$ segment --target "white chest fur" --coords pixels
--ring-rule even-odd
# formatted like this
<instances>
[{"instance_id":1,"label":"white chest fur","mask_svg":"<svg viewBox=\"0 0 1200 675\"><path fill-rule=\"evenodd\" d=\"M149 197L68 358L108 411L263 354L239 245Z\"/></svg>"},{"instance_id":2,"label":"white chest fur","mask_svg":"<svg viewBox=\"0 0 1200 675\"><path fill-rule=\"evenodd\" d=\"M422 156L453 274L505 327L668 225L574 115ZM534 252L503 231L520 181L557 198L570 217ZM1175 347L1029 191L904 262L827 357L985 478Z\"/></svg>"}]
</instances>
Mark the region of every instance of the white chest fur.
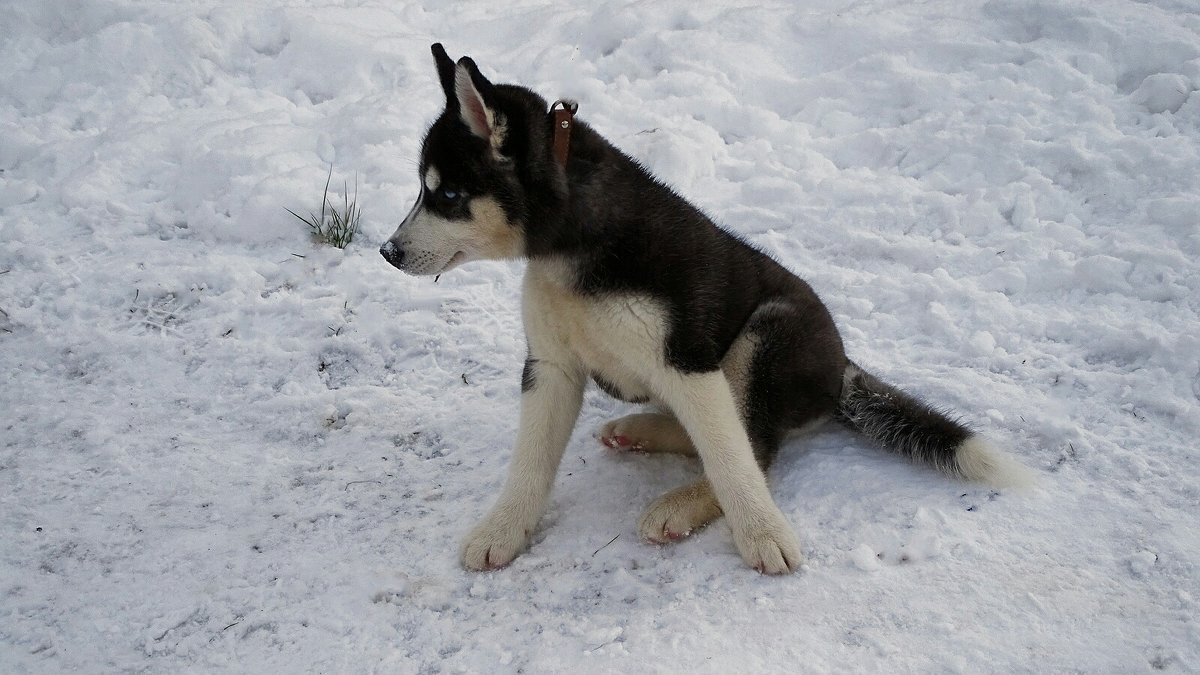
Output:
<instances>
[{"instance_id":1,"label":"white chest fur","mask_svg":"<svg viewBox=\"0 0 1200 675\"><path fill-rule=\"evenodd\" d=\"M525 274L523 294L523 318L527 337L533 356L585 374L598 376L616 386L626 397L646 397L649 392L644 378L649 370L661 369L664 363L667 317L660 303L649 297L636 295L583 296L573 290L570 266L560 261L531 261Z\"/></svg>"}]
</instances>

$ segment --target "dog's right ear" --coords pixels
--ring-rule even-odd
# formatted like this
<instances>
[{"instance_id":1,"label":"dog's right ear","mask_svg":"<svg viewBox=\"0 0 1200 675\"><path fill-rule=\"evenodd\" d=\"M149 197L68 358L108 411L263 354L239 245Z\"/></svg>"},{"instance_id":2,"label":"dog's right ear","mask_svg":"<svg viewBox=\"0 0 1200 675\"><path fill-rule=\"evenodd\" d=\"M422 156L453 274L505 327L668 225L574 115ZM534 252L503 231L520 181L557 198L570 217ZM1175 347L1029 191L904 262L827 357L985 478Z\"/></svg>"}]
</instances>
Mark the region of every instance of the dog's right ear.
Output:
<instances>
[{"instance_id":1,"label":"dog's right ear","mask_svg":"<svg viewBox=\"0 0 1200 675\"><path fill-rule=\"evenodd\" d=\"M446 97L447 106L457 106L457 97L455 93L455 63L450 58L441 43L433 43L430 48L434 57L440 81Z\"/></svg>"}]
</instances>

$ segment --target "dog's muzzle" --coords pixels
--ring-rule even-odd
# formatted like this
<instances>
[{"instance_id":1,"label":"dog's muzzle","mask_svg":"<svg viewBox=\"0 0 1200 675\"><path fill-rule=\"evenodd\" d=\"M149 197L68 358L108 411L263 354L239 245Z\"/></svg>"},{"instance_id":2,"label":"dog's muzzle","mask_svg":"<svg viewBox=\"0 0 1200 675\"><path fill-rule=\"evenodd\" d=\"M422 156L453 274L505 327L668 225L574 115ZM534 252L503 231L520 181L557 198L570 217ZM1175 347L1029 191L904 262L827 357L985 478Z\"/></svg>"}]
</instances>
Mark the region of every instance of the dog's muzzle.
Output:
<instances>
[{"instance_id":1,"label":"dog's muzzle","mask_svg":"<svg viewBox=\"0 0 1200 675\"><path fill-rule=\"evenodd\" d=\"M380 248L380 253L387 262L399 269L403 269L402 264L404 257L404 251L398 247L389 239Z\"/></svg>"}]
</instances>

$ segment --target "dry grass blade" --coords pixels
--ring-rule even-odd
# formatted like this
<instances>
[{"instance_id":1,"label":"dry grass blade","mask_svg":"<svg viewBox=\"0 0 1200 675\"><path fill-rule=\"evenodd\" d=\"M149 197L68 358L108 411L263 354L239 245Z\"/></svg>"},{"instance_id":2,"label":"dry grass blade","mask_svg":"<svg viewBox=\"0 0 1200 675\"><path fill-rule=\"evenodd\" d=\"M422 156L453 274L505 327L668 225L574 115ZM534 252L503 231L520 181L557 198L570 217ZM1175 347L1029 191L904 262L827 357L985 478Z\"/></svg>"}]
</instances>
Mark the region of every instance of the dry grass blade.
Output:
<instances>
[{"instance_id":1,"label":"dry grass blade","mask_svg":"<svg viewBox=\"0 0 1200 675\"><path fill-rule=\"evenodd\" d=\"M320 214L310 213L305 217L285 207L286 210L299 220L308 225L313 236L319 240L339 248L345 248L353 239L359 229L361 209L357 204L358 178L356 173L355 191L352 200L349 193L348 184L344 183L343 196L343 208L339 211L329 200L329 187L332 175L332 165L331 163L323 193Z\"/></svg>"}]
</instances>

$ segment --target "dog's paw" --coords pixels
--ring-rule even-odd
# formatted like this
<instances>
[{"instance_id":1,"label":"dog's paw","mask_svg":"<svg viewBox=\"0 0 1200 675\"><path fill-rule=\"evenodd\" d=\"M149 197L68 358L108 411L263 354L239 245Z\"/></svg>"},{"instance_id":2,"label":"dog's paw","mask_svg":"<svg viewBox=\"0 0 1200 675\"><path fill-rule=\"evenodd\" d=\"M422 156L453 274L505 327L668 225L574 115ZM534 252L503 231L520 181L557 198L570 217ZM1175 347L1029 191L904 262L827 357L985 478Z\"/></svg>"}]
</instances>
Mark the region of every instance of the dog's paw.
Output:
<instances>
[{"instance_id":1,"label":"dog's paw","mask_svg":"<svg viewBox=\"0 0 1200 675\"><path fill-rule=\"evenodd\" d=\"M735 543L744 560L752 567L763 574L784 574L796 571L803 562L799 541L797 536L781 513L777 509L769 517L758 519L752 524L733 528Z\"/></svg>"},{"instance_id":2,"label":"dog's paw","mask_svg":"<svg viewBox=\"0 0 1200 675\"><path fill-rule=\"evenodd\" d=\"M662 543L677 541L686 537L694 531L721 516L722 511L706 480L676 489L656 499L644 512L639 521L638 530L641 537L651 542Z\"/></svg>"},{"instance_id":3,"label":"dog's paw","mask_svg":"<svg viewBox=\"0 0 1200 675\"><path fill-rule=\"evenodd\" d=\"M620 429L617 425L618 419L607 423L602 427L597 436L601 443L606 447L610 449L638 452L644 452L644 447L640 440L635 440L626 434L624 430Z\"/></svg>"},{"instance_id":4,"label":"dog's paw","mask_svg":"<svg viewBox=\"0 0 1200 675\"><path fill-rule=\"evenodd\" d=\"M674 417L660 413L639 413L609 421L599 429L598 438L607 448L640 452L658 452L694 455L695 451L685 431Z\"/></svg>"},{"instance_id":5,"label":"dog's paw","mask_svg":"<svg viewBox=\"0 0 1200 675\"><path fill-rule=\"evenodd\" d=\"M462 563L467 570L482 571L494 570L506 566L522 552L529 540L529 530L509 524L490 516L468 533L461 550Z\"/></svg>"}]
</instances>

